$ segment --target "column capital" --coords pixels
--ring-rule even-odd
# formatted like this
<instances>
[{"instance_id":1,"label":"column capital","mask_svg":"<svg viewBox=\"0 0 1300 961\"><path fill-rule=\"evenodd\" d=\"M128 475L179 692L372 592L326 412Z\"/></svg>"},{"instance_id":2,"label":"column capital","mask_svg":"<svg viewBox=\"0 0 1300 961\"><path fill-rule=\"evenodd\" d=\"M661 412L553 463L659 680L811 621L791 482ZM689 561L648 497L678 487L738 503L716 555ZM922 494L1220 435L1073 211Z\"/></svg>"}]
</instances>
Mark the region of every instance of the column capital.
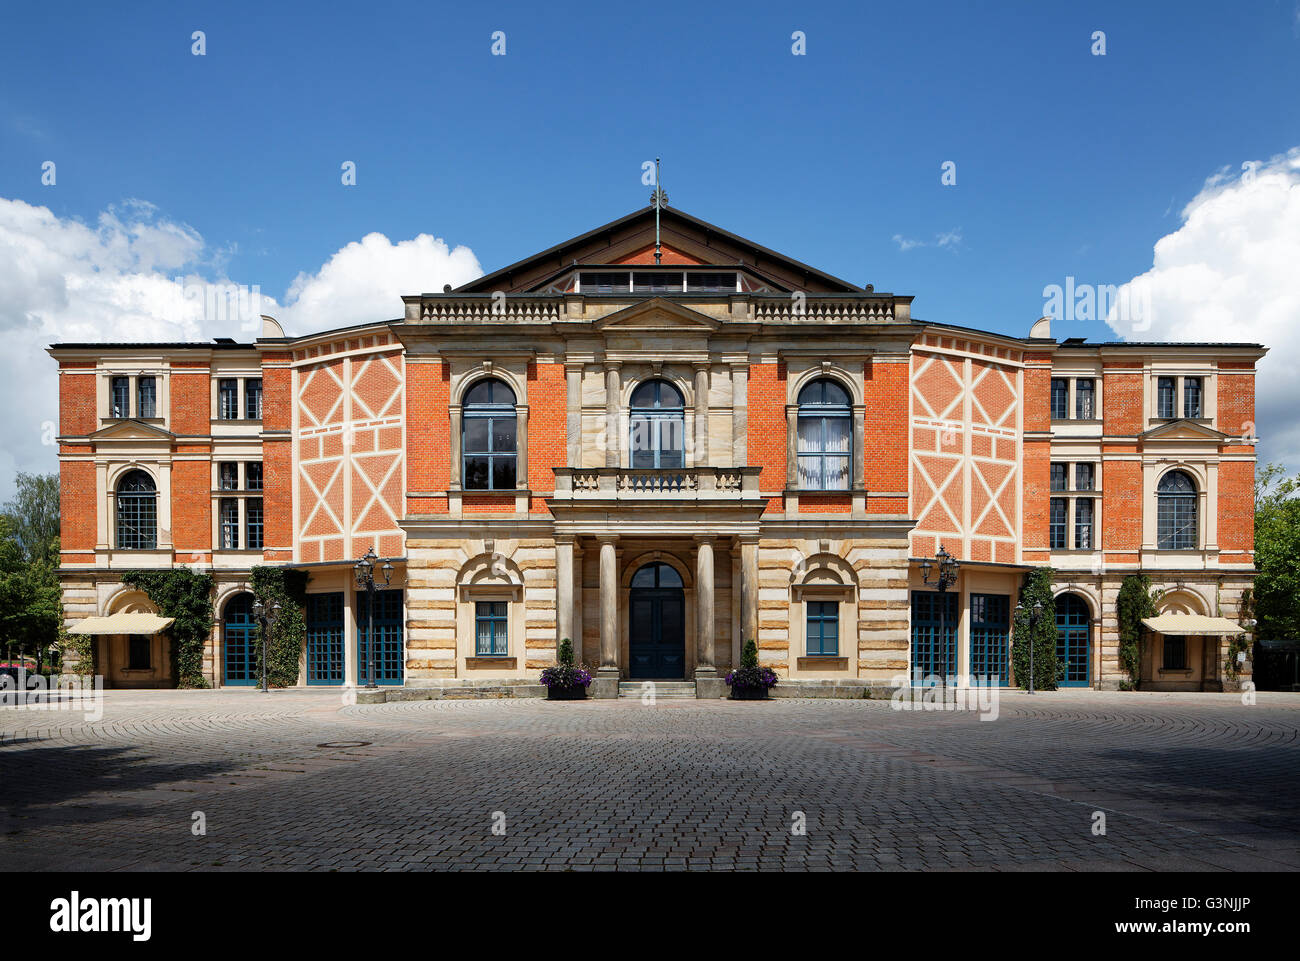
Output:
<instances>
[{"instance_id":1,"label":"column capital","mask_svg":"<svg viewBox=\"0 0 1300 961\"><path fill-rule=\"evenodd\" d=\"M576 543L577 537L575 534L561 533L554 535L554 539L557 545L563 544L566 545L572 545Z\"/></svg>"},{"instance_id":2,"label":"column capital","mask_svg":"<svg viewBox=\"0 0 1300 961\"><path fill-rule=\"evenodd\" d=\"M619 535L615 533L597 533L592 536L601 544L613 544L617 542L619 538Z\"/></svg>"},{"instance_id":3,"label":"column capital","mask_svg":"<svg viewBox=\"0 0 1300 961\"><path fill-rule=\"evenodd\" d=\"M718 536L714 534L693 534L693 540L698 544L711 544L717 540Z\"/></svg>"},{"instance_id":4,"label":"column capital","mask_svg":"<svg viewBox=\"0 0 1300 961\"><path fill-rule=\"evenodd\" d=\"M733 542L737 545L757 545L761 538L759 534L737 534L733 536Z\"/></svg>"},{"instance_id":5,"label":"column capital","mask_svg":"<svg viewBox=\"0 0 1300 961\"><path fill-rule=\"evenodd\" d=\"M623 365L623 361L604 359L603 365L606 372L616 372L620 371Z\"/></svg>"}]
</instances>

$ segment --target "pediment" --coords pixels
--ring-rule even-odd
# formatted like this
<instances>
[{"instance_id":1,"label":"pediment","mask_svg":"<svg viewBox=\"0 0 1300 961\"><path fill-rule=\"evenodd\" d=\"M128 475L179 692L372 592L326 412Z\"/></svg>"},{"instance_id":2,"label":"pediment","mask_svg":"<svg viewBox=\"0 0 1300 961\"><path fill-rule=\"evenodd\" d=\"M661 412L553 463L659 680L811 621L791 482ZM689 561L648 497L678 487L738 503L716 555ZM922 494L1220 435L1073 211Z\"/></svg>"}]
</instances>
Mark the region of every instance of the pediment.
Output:
<instances>
[{"instance_id":1,"label":"pediment","mask_svg":"<svg viewBox=\"0 0 1300 961\"><path fill-rule=\"evenodd\" d=\"M718 320L664 298L653 298L601 318L594 325L597 330L616 332L688 332L707 333L718 329L722 325Z\"/></svg>"},{"instance_id":2,"label":"pediment","mask_svg":"<svg viewBox=\"0 0 1300 961\"><path fill-rule=\"evenodd\" d=\"M1221 442L1228 439L1228 435L1193 420L1177 419L1159 425L1141 434L1140 439L1144 441L1173 441L1184 440Z\"/></svg>"},{"instance_id":3,"label":"pediment","mask_svg":"<svg viewBox=\"0 0 1300 961\"><path fill-rule=\"evenodd\" d=\"M142 421L131 419L117 421L89 435L90 439L97 442L128 441L162 441L169 442L174 438L174 434L156 425Z\"/></svg>"}]
</instances>

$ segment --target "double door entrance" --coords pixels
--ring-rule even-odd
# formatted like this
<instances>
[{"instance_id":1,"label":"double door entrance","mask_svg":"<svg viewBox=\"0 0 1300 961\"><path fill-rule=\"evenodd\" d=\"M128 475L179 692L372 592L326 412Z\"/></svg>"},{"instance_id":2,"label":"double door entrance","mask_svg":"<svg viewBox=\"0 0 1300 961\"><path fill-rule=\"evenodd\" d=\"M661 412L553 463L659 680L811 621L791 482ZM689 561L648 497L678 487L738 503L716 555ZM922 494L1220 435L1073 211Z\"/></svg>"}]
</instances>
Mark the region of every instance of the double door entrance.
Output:
<instances>
[{"instance_id":1,"label":"double door entrance","mask_svg":"<svg viewBox=\"0 0 1300 961\"><path fill-rule=\"evenodd\" d=\"M681 577L670 565L652 562L639 569L632 579L629 600L629 677L633 679L685 679L685 597Z\"/></svg>"}]
</instances>

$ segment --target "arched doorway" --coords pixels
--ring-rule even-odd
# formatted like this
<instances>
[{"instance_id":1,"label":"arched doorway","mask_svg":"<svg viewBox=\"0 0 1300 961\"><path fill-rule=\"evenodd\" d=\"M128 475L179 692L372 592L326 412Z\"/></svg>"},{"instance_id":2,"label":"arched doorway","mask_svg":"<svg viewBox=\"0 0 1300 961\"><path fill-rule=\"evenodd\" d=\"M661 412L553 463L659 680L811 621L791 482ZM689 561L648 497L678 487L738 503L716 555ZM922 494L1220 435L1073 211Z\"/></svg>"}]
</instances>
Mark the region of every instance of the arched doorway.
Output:
<instances>
[{"instance_id":1,"label":"arched doorway","mask_svg":"<svg viewBox=\"0 0 1300 961\"><path fill-rule=\"evenodd\" d=\"M635 679L685 679L685 599L682 578L671 565L660 562L643 565L635 574L630 585L629 610L629 677Z\"/></svg>"},{"instance_id":2,"label":"arched doorway","mask_svg":"<svg viewBox=\"0 0 1300 961\"><path fill-rule=\"evenodd\" d=\"M252 611L253 598L251 594L241 593L227 601L222 621L222 641L224 661L223 683L228 686L250 686L258 683L258 658L256 648L258 626Z\"/></svg>"},{"instance_id":3,"label":"arched doorway","mask_svg":"<svg viewBox=\"0 0 1300 961\"><path fill-rule=\"evenodd\" d=\"M1056 597L1055 602L1057 633L1057 658L1064 671L1060 687L1087 687L1091 681L1089 676L1091 619L1087 603L1076 594L1066 593Z\"/></svg>"}]
</instances>

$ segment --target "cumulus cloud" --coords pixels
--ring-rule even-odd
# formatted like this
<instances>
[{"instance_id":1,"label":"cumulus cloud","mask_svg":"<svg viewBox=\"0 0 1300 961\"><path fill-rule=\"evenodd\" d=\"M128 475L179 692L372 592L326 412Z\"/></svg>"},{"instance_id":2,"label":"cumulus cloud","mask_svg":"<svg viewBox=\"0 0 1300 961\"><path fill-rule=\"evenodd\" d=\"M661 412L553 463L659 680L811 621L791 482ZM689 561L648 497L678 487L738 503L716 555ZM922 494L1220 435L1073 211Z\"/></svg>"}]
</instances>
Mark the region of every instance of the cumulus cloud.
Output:
<instances>
[{"instance_id":1,"label":"cumulus cloud","mask_svg":"<svg viewBox=\"0 0 1300 961\"><path fill-rule=\"evenodd\" d=\"M1300 322L1300 150L1299 146L1266 162L1248 162L1239 170L1223 169L1208 179L1199 194L1182 210L1180 228L1156 242L1152 268L1120 289L1120 300L1145 301L1146 309L1135 313L1111 310L1106 322L1125 340L1260 343L1271 349L1259 365L1257 380L1257 429L1261 461L1283 461L1292 472L1300 469L1300 368L1295 340Z\"/></svg>"},{"instance_id":2,"label":"cumulus cloud","mask_svg":"<svg viewBox=\"0 0 1300 961\"><path fill-rule=\"evenodd\" d=\"M12 495L14 471L45 472L55 470L58 405L57 369L43 349L53 343L108 341L209 341L218 335L248 341L260 333L259 313L275 314L292 334L400 317L400 295L462 284L482 274L473 252L425 234L395 243L375 232L342 248L315 272L298 274L280 305L275 298L226 275L226 250L210 248L196 228L163 217L146 201L130 200L109 207L91 224L57 216L46 208L0 197L0 332L5 348L0 354L0 400L8 414L0 425L0 501Z\"/></svg>"}]
</instances>

